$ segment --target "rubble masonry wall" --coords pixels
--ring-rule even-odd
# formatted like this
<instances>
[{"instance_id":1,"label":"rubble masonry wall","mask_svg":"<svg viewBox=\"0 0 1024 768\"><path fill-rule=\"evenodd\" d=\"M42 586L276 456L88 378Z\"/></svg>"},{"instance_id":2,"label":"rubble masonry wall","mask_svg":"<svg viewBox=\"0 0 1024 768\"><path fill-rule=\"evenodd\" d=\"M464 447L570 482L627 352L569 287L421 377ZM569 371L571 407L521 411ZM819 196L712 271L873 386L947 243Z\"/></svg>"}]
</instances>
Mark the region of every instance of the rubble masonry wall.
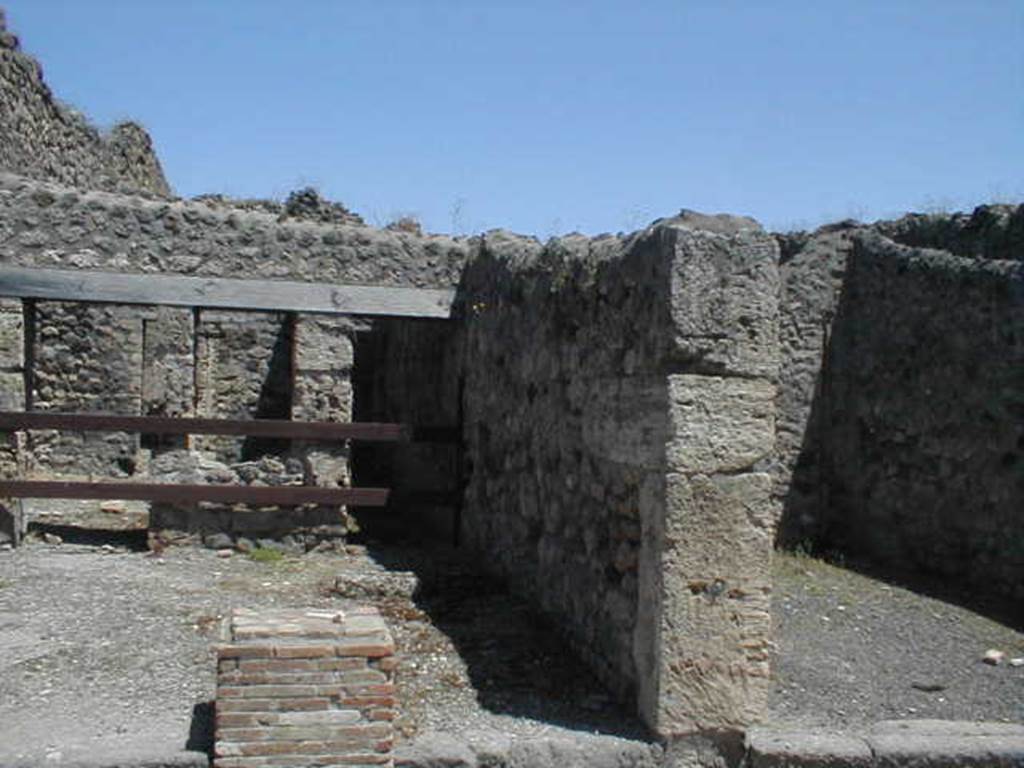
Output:
<instances>
[{"instance_id":1,"label":"rubble masonry wall","mask_svg":"<svg viewBox=\"0 0 1024 768\"><path fill-rule=\"evenodd\" d=\"M489 232L467 270L457 299L464 324L464 429L468 466L463 532L468 546L485 564L538 603L612 689L636 702L645 721L662 736L738 731L763 713L768 687L769 590L772 528L770 476L760 469L772 452L777 344L777 250L773 240L747 219L686 217L663 222L630 238L562 238L543 246L524 238Z\"/></svg>"},{"instance_id":2,"label":"rubble masonry wall","mask_svg":"<svg viewBox=\"0 0 1024 768\"><path fill-rule=\"evenodd\" d=\"M120 123L104 134L89 123L84 116L58 101L43 80L42 71L37 60L21 51L18 38L6 29L3 10L0 9L0 162L0 168L35 178L55 181L84 188L143 192L151 195L170 196L170 190L146 129L133 122Z\"/></svg>"},{"instance_id":3,"label":"rubble masonry wall","mask_svg":"<svg viewBox=\"0 0 1024 768\"><path fill-rule=\"evenodd\" d=\"M1024 518L1020 514L1024 486L1024 273L1020 261L961 257L938 251L904 247L865 229L820 234L783 266L783 376L781 381L778 498L782 509L781 534L791 543L805 542L865 558L894 571L917 571L1019 600L1024 594Z\"/></svg>"}]
</instances>

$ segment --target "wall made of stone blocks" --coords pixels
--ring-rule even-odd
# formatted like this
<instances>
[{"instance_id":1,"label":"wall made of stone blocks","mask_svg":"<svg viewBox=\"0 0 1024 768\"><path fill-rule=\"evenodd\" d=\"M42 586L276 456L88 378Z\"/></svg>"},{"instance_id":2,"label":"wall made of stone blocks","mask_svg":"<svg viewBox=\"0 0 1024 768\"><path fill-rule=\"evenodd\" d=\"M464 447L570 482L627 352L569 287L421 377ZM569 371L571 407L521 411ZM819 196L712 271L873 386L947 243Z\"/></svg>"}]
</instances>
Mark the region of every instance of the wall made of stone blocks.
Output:
<instances>
[{"instance_id":1,"label":"wall made of stone blocks","mask_svg":"<svg viewBox=\"0 0 1024 768\"><path fill-rule=\"evenodd\" d=\"M490 232L468 267L458 300L464 323L466 490L463 532L468 546L482 555L480 559L547 612L591 667L661 735L736 734L764 712L768 687L767 647L772 525L769 476L760 469L771 454L774 434L774 378L777 372L777 252L774 242L749 220L687 214L629 238L564 238L547 244Z\"/></svg>"},{"instance_id":2,"label":"wall made of stone blocks","mask_svg":"<svg viewBox=\"0 0 1024 768\"><path fill-rule=\"evenodd\" d=\"M353 396L352 373L354 358L352 336L355 323L350 318L329 316L297 315L292 324L292 384L290 416L295 421L353 422ZM349 463L350 449L347 443L304 441L292 445L292 451L304 464L307 481L320 486L345 487L352 485Z\"/></svg>"}]
</instances>

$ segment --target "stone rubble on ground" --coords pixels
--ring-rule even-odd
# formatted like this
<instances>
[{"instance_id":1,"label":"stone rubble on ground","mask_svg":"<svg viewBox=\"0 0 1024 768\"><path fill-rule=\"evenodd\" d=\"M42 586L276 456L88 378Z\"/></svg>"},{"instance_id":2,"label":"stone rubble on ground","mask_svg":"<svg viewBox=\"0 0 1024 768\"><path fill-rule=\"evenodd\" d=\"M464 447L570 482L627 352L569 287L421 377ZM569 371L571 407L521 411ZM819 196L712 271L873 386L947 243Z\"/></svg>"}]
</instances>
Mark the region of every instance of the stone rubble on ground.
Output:
<instances>
[{"instance_id":1,"label":"stone rubble on ground","mask_svg":"<svg viewBox=\"0 0 1024 768\"><path fill-rule=\"evenodd\" d=\"M1003 651L996 649L990 649L985 652L983 659L982 659L984 663L994 666L1000 665L1004 660L1006 655Z\"/></svg>"}]
</instances>

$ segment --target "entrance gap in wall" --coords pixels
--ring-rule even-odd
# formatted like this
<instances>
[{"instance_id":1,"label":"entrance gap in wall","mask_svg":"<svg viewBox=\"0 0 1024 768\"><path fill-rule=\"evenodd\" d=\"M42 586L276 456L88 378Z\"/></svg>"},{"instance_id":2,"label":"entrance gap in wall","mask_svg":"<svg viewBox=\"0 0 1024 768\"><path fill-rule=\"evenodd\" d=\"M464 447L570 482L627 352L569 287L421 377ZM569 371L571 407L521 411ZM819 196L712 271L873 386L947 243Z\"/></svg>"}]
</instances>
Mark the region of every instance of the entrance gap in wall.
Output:
<instances>
[{"instance_id":1,"label":"entrance gap in wall","mask_svg":"<svg viewBox=\"0 0 1024 768\"><path fill-rule=\"evenodd\" d=\"M375 320L368 331L356 333L354 346L353 393L353 420L401 423L413 427L412 441L395 444L379 443L353 444L351 459L353 486L394 488L388 508L354 512L360 526L362 540L406 541L450 545L457 539L459 505L461 501L461 418L459 380L454 329L450 324L433 320L389 319Z\"/></svg>"}]
</instances>

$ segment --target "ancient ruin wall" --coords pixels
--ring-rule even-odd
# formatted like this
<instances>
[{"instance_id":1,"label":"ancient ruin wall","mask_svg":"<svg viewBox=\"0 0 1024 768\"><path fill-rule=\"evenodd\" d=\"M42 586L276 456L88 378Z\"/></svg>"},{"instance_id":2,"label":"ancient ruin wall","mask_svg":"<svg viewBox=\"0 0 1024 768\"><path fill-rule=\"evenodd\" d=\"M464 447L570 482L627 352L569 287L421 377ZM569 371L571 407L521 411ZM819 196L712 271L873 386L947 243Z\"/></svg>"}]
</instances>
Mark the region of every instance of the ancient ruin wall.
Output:
<instances>
[{"instance_id":1,"label":"ancient ruin wall","mask_svg":"<svg viewBox=\"0 0 1024 768\"><path fill-rule=\"evenodd\" d=\"M181 308L103 305L49 301L12 301L2 316L8 360L0 373L0 393L9 407L69 411L103 411L126 414L350 420L352 412L353 321L294 313L240 312ZM455 284L467 249L463 242L376 230L364 226L286 219L258 208L235 209L221 201L201 202L159 201L126 195L81 190L0 173L0 263L30 267L342 283L444 287ZM169 449L185 447L180 439L130 435L33 433L19 450L9 449L8 474L21 470L48 475L118 477L145 471L146 461ZM326 485L346 485L350 480L346 446L292 445L292 454L302 459L307 480ZM204 436L195 438L191 447L210 450L225 463L285 451L288 447ZM27 318L28 343L23 342L23 319ZM22 366L22 351L28 350L27 368Z\"/></svg>"},{"instance_id":2,"label":"ancient ruin wall","mask_svg":"<svg viewBox=\"0 0 1024 768\"><path fill-rule=\"evenodd\" d=\"M902 245L943 250L958 256L999 260L1024 260L1024 205L995 204L979 206L970 213L938 214L909 214L893 221L881 222L872 225L872 229Z\"/></svg>"},{"instance_id":3,"label":"ancient ruin wall","mask_svg":"<svg viewBox=\"0 0 1024 768\"><path fill-rule=\"evenodd\" d=\"M55 181L84 188L143 192L161 196L170 196L170 190L147 132L135 122L119 123L104 136L80 114L57 101L44 81L41 67L35 59L21 51L17 37L6 29L3 10L0 8L0 168L35 178Z\"/></svg>"},{"instance_id":4,"label":"ancient ruin wall","mask_svg":"<svg viewBox=\"0 0 1024 768\"><path fill-rule=\"evenodd\" d=\"M829 504L824 533L825 541L891 566L906 567L1017 599L1024 598L1024 313L1024 266L1018 261L981 261L897 246L875 235L858 235L836 315L826 373L829 408L829 475L825 478Z\"/></svg>"},{"instance_id":5,"label":"ancient ruin wall","mask_svg":"<svg viewBox=\"0 0 1024 768\"><path fill-rule=\"evenodd\" d=\"M548 613L592 667L662 735L736 731L762 714L767 688L768 593L771 540L770 478L758 469L772 450L776 352L777 253L774 242L748 220L688 216L664 222L630 239L568 237L547 244L490 232L467 268L459 299L465 327L465 433L468 477L463 532L468 546L489 566Z\"/></svg>"},{"instance_id":6,"label":"ancient ruin wall","mask_svg":"<svg viewBox=\"0 0 1024 768\"><path fill-rule=\"evenodd\" d=\"M987 592L1019 598L1022 582L1021 478L1024 306L1020 261L979 259L984 243L960 243L974 258L902 247L864 227L816 233L782 267L782 373L779 392L776 492L781 514L780 539L787 545L803 544L868 559L888 569L930 573L956 583L983 586ZM978 230L985 243L993 239L992 227Z\"/></svg>"},{"instance_id":7,"label":"ancient ruin wall","mask_svg":"<svg viewBox=\"0 0 1024 768\"><path fill-rule=\"evenodd\" d=\"M218 203L149 200L134 196L81 190L0 172L0 262L27 267L77 268L129 273L168 274L421 287L449 287L457 284L468 246L464 242L441 236L422 237L412 234L352 225L335 225L288 220L257 210L240 210Z\"/></svg>"},{"instance_id":8,"label":"ancient ruin wall","mask_svg":"<svg viewBox=\"0 0 1024 768\"><path fill-rule=\"evenodd\" d=\"M834 231L819 231L794 247L795 253L784 253L780 269L781 282L779 308L780 368L776 418L776 442L772 465L778 520L777 542L786 547L807 547L818 541L823 524L823 511L827 505L823 482L827 472L826 436L829 426L824 411L828 405L822 394L821 372L827 356L833 323L841 293L849 256L853 248L851 228Z\"/></svg>"}]
</instances>

